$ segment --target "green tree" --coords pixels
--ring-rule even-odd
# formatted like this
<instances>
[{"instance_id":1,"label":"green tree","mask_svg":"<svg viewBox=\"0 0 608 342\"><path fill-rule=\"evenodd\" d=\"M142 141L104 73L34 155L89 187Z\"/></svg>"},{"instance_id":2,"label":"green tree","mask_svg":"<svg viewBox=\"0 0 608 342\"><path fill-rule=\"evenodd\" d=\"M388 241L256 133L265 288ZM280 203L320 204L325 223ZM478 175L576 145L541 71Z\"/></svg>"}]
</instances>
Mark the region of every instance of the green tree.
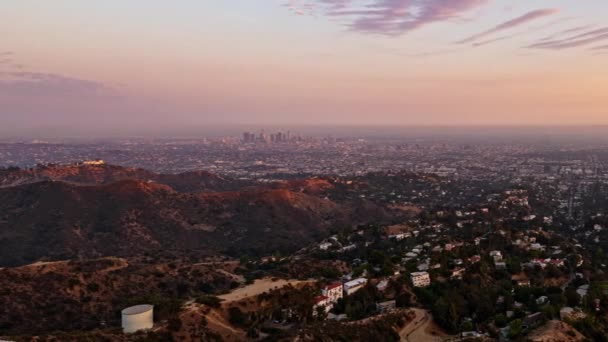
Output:
<instances>
[{"instance_id":1,"label":"green tree","mask_svg":"<svg viewBox=\"0 0 608 342\"><path fill-rule=\"evenodd\" d=\"M474 327L473 328L473 323L470 321L464 321L461 325L461 331L465 332L466 331L472 331Z\"/></svg>"},{"instance_id":2,"label":"green tree","mask_svg":"<svg viewBox=\"0 0 608 342\"><path fill-rule=\"evenodd\" d=\"M494 320L497 327L501 328L506 326L508 322L507 317L503 314L499 314L495 316Z\"/></svg>"},{"instance_id":3,"label":"green tree","mask_svg":"<svg viewBox=\"0 0 608 342\"><path fill-rule=\"evenodd\" d=\"M520 336L522 332L523 328L521 319L517 319L513 321L512 321L510 325L509 326L509 332L508 334L509 338L516 338Z\"/></svg>"},{"instance_id":4,"label":"green tree","mask_svg":"<svg viewBox=\"0 0 608 342\"><path fill-rule=\"evenodd\" d=\"M579 305L580 301L580 297L576 291L576 290L572 288L569 288L565 291L564 296L565 294L567 304L572 307Z\"/></svg>"}]
</instances>

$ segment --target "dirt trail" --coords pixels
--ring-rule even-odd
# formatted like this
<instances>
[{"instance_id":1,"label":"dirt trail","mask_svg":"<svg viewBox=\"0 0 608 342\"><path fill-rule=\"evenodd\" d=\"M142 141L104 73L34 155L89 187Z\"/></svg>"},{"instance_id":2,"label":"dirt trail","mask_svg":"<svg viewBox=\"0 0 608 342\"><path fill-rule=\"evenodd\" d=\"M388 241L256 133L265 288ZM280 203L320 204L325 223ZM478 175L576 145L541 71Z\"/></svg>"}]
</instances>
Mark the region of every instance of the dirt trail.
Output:
<instances>
[{"instance_id":1,"label":"dirt trail","mask_svg":"<svg viewBox=\"0 0 608 342\"><path fill-rule=\"evenodd\" d=\"M245 278L244 276L235 274L227 271L223 269L217 269L217 272L221 273L232 279L237 282L242 284L243 283L245 282Z\"/></svg>"},{"instance_id":2,"label":"dirt trail","mask_svg":"<svg viewBox=\"0 0 608 342\"><path fill-rule=\"evenodd\" d=\"M246 339L245 335L245 331L238 329L230 324L220 309L209 308L196 303L192 300L186 302L180 315L181 320L183 325L180 331L173 336L174 340L189 342L198 341L192 338L192 331L200 331L200 323L204 316L206 323L205 328L221 336L223 341L230 342L244 341Z\"/></svg>"}]
</instances>

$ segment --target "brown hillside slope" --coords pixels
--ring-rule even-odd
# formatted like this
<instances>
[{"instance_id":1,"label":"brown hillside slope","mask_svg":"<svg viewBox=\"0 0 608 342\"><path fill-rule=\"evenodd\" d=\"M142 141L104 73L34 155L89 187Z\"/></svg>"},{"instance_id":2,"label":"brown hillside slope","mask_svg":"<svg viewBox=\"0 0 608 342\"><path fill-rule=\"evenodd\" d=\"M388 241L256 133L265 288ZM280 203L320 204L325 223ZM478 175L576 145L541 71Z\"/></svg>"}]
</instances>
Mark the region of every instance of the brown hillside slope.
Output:
<instances>
[{"instance_id":1,"label":"brown hillside slope","mask_svg":"<svg viewBox=\"0 0 608 342\"><path fill-rule=\"evenodd\" d=\"M132 256L147 252L177 252L200 251L209 253L226 252L236 255L294 251L325 236L330 226L353 224L382 218L383 210L366 210L371 215L364 215L354 206L337 204L326 199L282 189L250 189L230 192L187 194L177 193L165 185L135 180L125 180L106 185L82 186L60 182L47 181L0 189L0 262L0 266L20 265L43 259L56 260L110 256Z\"/></svg>"}]
</instances>

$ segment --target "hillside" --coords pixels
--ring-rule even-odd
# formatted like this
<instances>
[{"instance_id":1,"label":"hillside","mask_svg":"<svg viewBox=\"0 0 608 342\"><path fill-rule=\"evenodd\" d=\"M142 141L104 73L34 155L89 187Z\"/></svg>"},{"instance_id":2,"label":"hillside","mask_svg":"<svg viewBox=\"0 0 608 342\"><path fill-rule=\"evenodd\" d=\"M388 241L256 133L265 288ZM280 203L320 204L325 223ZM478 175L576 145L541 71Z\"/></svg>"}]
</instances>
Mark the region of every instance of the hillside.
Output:
<instances>
[{"instance_id":1,"label":"hillside","mask_svg":"<svg viewBox=\"0 0 608 342\"><path fill-rule=\"evenodd\" d=\"M22 265L39 260L56 260L110 256L132 256L146 252L183 254L188 253L212 254L219 253L259 255L276 252L292 252L327 235L329 227L362 223L386 218L384 211L367 203L364 212L362 206L336 203L326 199L284 189L249 188L232 192L180 193L165 185L138 180L124 180L103 185L83 186L65 182L43 181L0 189L0 241L3 247L0 251L0 266Z\"/></svg>"},{"instance_id":2,"label":"hillside","mask_svg":"<svg viewBox=\"0 0 608 342\"><path fill-rule=\"evenodd\" d=\"M35 334L58 330L67 331L120 326L120 309L143 302L154 304L157 319L167 319L178 311L185 298L211 291L224 291L229 289L233 280L227 273L214 264L186 264L179 261L154 263L149 260L142 262L120 258L104 258L82 261L42 262L20 267L0 269L0 336L5 335Z\"/></svg>"}]
</instances>

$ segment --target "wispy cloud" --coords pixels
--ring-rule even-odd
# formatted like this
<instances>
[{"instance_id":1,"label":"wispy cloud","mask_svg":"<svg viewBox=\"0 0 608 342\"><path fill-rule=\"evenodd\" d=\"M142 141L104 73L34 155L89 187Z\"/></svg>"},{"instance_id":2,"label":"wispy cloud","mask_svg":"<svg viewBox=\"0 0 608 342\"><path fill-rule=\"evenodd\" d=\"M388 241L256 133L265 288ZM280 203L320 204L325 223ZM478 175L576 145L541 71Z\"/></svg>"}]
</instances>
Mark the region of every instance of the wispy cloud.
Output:
<instances>
[{"instance_id":1,"label":"wispy cloud","mask_svg":"<svg viewBox=\"0 0 608 342\"><path fill-rule=\"evenodd\" d=\"M308 1L296 0L289 0L288 2L283 5L288 9L288 10L294 14L303 16L306 15L314 15L314 11L315 9L314 4Z\"/></svg>"},{"instance_id":2,"label":"wispy cloud","mask_svg":"<svg viewBox=\"0 0 608 342\"><path fill-rule=\"evenodd\" d=\"M507 40L512 38L520 34L520 33L516 34L508 35L485 40L472 43L472 46L477 47L479 47L491 44L497 42Z\"/></svg>"},{"instance_id":3,"label":"wispy cloud","mask_svg":"<svg viewBox=\"0 0 608 342\"><path fill-rule=\"evenodd\" d=\"M490 29L466 38L456 43L462 44L473 43L481 39L489 36L503 31L508 30L526 23L557 13L559 11L556 9L538 9L502 23ZM484 45L494 41L510 38L510 36L501 37L481 42L481 45Z\"/></svg>"},{"instance_id":4,"label":"wispy cloud","mask_svg":"<svg viewBox=\"0 0 608 342\"><path fill-rule=\"evenodd\" d=\"M541 39L542 40L551 40L562 36L567 35L589 29L593 26L591 25L587 25L583 26L579 26L567 29L547 36Z\"/></svg>"},{"instance_id":5,"label":"wispy cloud","mask_svg":"<svg viewBox=\"0 0 608 342\"><path fill-rule=\"evenodd\" d=\"M538 49L543 49L558 50L584 46L606 40L608 40L608 26L603 28L597 29L578 34L551 40L541 40L527 46L525 48Z\"/></svg>"},{"instance_id":6,"label":"wispy cloud","mask_svg":"<svg viewBox=\"0 0 608 342\"><path fill-rule=\"evenodd\" d=\"M563 40L574 40L586 38L604 34L608 33L608 26L604 28L597 29L590 31L586 32L572 36L566 38Z\"/></svg>"},{"instance_id":7,"label":"wispy cloud","mask_svg":"<svg viewBox=\"0 0 608 342\"><path fill-rule=\"evenodd\" d=\"M95 96L117 96L116 92L112 87L100 82L75 78L51 73L47 73L20 71L15 71L11 72L0 72L0 91L3 95L22 96Z\"/></svg>"},{"instance_id":8,"label":"wispy cloud","mask_svg":"<svg viewBox=\"0 0 608 342\"><path fill-rule=\"evenodd\" d=\"M371 0L366 4L362 5L360 1L344 0L312 0L306 2L291 0L285 5L293 11L309 11L305 13L318 13L329 17L344 19L345 25L352 30L357 32L379 34L392 36L406 33L429 24L459 18L466 12L486 4L490 0Z\"/></svg>"},{"instance_id":9,"label":"wispy cloud","mask_svg":"<svg viewBox=\"0 0 608 342\"><path fill-rule=\"evenodd\" d=\"M82 96L86 97L95 96L108 96L117 97L118 91L113 87L101 82L83 79L52 73L24 70L25 66L19 63L13 52L7 51L5 52L0 52L0 67L4 65L4 69L0 71L0 94L7 96L16 96L20 97L35 96Z\"/></svg>"},{"instance_id":10,"label":"wispy cloud","mask_svg":"<svg viewBox=\"0 0 608 342\"><path fill-rule=\"evenodd\" d=\"M600 46L592 47L591 50L608 50L608 45L604 45Z\"/></svg>"}]
</instances>

